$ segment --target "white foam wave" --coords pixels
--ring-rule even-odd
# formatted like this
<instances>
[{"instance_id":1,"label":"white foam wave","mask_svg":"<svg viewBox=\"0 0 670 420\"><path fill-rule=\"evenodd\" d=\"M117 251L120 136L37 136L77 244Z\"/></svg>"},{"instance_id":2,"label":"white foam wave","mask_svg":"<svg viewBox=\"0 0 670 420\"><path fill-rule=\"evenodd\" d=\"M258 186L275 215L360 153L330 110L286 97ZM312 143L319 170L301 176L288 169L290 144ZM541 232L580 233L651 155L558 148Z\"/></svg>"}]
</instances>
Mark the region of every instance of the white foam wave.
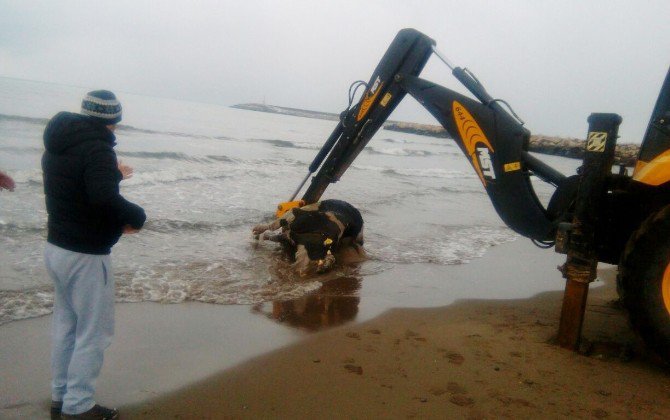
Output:
<instances>
[{"instance_id":1,"label":"white foam wave","mask_svg":"<svg viewBox=\"0 0 670 420\"><path fill-rule=\"evenodd\" d=\"M22 291L0 291L0 325L12 321L36 317L51 314L53 306L53 291L46 288L41 288Z\"/></svg>"},{"instance_id":2,"label":"white foam wave","mask_svg":"<svg viewBox=\"0 0 670 420\"><path fill-rule=\"evenodd\" d=\"M393 156L420 157L431 156L435 154L431 152L424 150L419 150L400 148L379 148L369 147L365 149L368 153L373 154L388 155Z\"/></svg>"},{"instance_id":3,"label":"white foam wave","mask_svg":"<svg viewBox=\"0 0 670 420\"><path fill-rule=\"evenodd\" d=\"M292 282L275 281L268 275L265 279L249 278L243 273L228 264L218 263L196 263L183 266L175 266L158 269L142 270L134 273L130 282L117 285L117 300L121 302L140 302L145 301L165 303L178 303L189 301L217 304L238 304L247 305L260 303L281 298L297 298L319 289L322 284L318 281Z\"/></svg>"},{"instance_id":4,"label":"white foam wave","mask_svg":"<svg viewBox=\"0 0 670 420\"><path fill-rule=\"evenodd\" d=\"M207 264L195 264L198 268L189 265L184 267L175 266L157 269L141 269L134 273L130 282L125 282L123 273L117 276L116 301L128 303L140 302L179 303L190 301L215 304L238 305L250 305L275 300L297 299L319 289L323 284L319 281L282 282L273 280L269 277L263 281L236 279L237 274L219 262ZM14 321L47 315L53 312L54 295L52 286L18 291L0 291L0 325Z\"/></svg>"},{"instance_id":5,"label":"white foam wave","mask_svg":"<svg viewBox=\"0 0 670 420\"><path fill-rule=\"evenodd\" d=\"M395 168L393 169L387 169L385 173L414 177L442 178L451 179L473 179L477 176L472 172L467 172L455 170L450 170L439 168L416 169L412 168Z\"/></svg>"},{"instance_id":6,"label":"white foam wave","mask_svg":"<svg viewBox=\"0 0 670 420\"><path fill-rule=\"evenodd\" d=\"M374 166L364 165L352 165L352 168L359 170L379 172L390 175L413 177L433 178L456 179L475 179L477 175L473 172L468 172L438 168L394 168Z\"/></svg>"},{"instance_id":7,"label":"white foam wave","mask_svg":"<svg viewBox=\"0 0 670 420\"><path fill-rule=\"evenodd\" d=\"M251 255L229 256L224 260L215 261L208 259L191 261L186 263L165 261L151 266L140 266L116 273L117 302L145 302L178 303L189 301L217 304L248 305L271 301L300 298L319 289L322 285L320 278L305 279L297 278L287 262L269 261L267 251L257 251ZM386 237L373 233L367 235L367 249L372 258L382 263L429 263L445 265L463 264L482 256L488 248L517 239L518 235L506 228L482 226L470 227L443 226L444 234L437 234L430 238L404 238ZM53 304L53 289L49 285L36 288L18 291L0 291L0 324L51 313ZM267 266L275 266L274 271L268 272Z\"/></svg>"},{"instance_id":8,"label":"white foam wave","mask_svg":"<svg viewBox=\"0 0 670 420\"><path fill-rule=\"evenodd\" d=\"M171 167L167 169L150 171L136 172L132 178L123 181L123 186L133 186L159 184L170 184L179 182L203 180L218 178L224 178L229 177L219 170L208 170L204 167L196 167L192 166L187 169L181 168Z\"/></svg>"},{"instance_id":9,"label":"white foam wave","mask_svg":"<svg viewBox=\"0 0 670 420\"><path fill-rule=\"evenodd\" d=\"M469 263L472 259L482 257L488 248L516 240L519 236L507 228L500 227L474 226L457 228L447 227L450 231L441 236L436 235L432 238L387 238L376 235L367 235L367 240L369 252L378 259L386 262L401 263L430 263L446 265L451 265Z\"/></svg>"},{"instance_id":10,"label":"white foam wave","mask_svg":"<svg viewBox=\"0 0 670 420\"><path fill-rule=\"evenodd\" d=\"M27 169L17 170L11 171L11 176L17 184L30 183L28 184L42 185L43 181L41 169L35 169Z\"/></svg>"}]
</instances>

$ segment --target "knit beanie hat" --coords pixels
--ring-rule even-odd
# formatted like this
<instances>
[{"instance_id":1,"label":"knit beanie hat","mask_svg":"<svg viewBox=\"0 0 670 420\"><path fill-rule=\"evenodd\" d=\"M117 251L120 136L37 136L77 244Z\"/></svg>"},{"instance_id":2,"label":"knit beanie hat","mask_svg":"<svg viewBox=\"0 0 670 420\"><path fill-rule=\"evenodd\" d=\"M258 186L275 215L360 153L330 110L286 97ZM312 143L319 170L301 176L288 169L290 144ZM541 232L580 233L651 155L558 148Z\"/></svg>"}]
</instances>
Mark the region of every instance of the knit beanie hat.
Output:
<instances>
[{"instance_id":1,"label":"knit beanie hat","mask_svg":"<svg viewBox=\"0 0 670 420\"><path fill-rule=\"evenodd\" d=\"M97 122L107 125L114 125L121 121L122 117L122 108L120 103L112 92L105 90L90 91L83 99L81 106L81 113L89 116Z\"/></svg>"}]
</instances>

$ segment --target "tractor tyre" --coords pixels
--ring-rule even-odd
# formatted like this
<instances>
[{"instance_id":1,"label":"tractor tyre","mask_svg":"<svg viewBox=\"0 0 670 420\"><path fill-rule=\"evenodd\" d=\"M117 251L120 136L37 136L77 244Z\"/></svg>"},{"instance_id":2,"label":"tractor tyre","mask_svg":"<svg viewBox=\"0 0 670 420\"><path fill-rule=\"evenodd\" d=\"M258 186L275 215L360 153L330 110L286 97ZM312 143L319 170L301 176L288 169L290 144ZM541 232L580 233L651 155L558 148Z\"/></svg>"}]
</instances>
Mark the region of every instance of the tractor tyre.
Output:
<instances>
[{"instance_id":1,"label":"tractor tyre","mask_svg":"<svg viewBox=\"0 0 670 420\"><path fill-rule=\"evenodd\" d=\"M650 349L659 355L666 363L670 363L670 205L650 215L630 237L621 258L617 286L623 305L628 310L631 323Z\"/></svg>"}]
</instances>

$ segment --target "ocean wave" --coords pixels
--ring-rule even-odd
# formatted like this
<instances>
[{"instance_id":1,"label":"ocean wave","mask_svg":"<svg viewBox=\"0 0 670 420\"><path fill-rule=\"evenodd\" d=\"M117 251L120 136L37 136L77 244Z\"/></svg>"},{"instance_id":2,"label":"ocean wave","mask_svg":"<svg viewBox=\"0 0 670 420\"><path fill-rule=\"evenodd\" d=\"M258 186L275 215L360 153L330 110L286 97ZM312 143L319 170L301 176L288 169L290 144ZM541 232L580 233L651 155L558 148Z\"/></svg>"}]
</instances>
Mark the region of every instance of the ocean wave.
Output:
<instances>
[{"instance_id":1,"label":"ocean wave","mask_svg":"<svg viewBox=\"0 0 670 420\"><path fill-rule=\"evenodd\" d=\"M446 179L476 179L477 177L473 170L467 172L456 170L451 170L439 168L392 168L384 166L358 165L353 163L352 168L357 170L377 172L387 175L399 177L441 178Z\"/></svg>"},{"instance_id":2,"label":"ocean wave","mask_svg":"<svg viewBox=\"0 0 670 420\"><path fill-rule=\"evenodd\" d=\"M435 195L436 189L425 187L420 188L416 188L406 191L398 192L386 195L375 199L368 196L366 202L358 205L359 209L365 213L377 214L375 210L389 205L396 206L400 203L404 202L407 200L412 201L416 201L415 199L422 197L430 197Z\"/></svg>"},{"instance_id":3,"label":"ocean wave","mask_svg":"<svg viewBox=\"0 0 670 420\"><path fill-rule=\"evenodd\" d=\"M238 162L238 160L224 155L208 155L207 154L206 159L211 160L217 162L234 163Z\"/></svg>"},{"instance_id":4,"label":"ocean wave","mask_svg":"<svg viewBox=\"0 0 670 420\"><path fill-rule=\"evenodd\" d=\"M378 140L381 141L389 143L397 143L404 144L409 143L409 141L402 139L385 138L383 139Z\"/></svg>"},{"instance_id":5,"label":"ocean wave","mask_svg":"<svg viewBox=\"0 0 670 420\"><path fill-rule=\"evenodd\" d=\"M123 181L123 185L130 187L135 187L145 185L173 184L183 182L209 180L218 180L230 178L231 174L224 174L219 171L213 171L206 168L170 168L170 169L154 171L135 172L132 178Z\"/></svg>"},{"instance_id":6,"label":"ocean wave","mask_svg":"<svg viewBox=\"0 0 670 420\"><path fill-rule=\"evenodd\" d=\"M152 231L161 233L192 232L209 232L239 227L254 224L260 217L260 212L249 210L247 215L240 217L234 218L225 222L191 221L172 219L149 219L143 229L147 231Z\"/></svg>"},{"instance_id":7,"label":"ocean wave","mask_svg":"<svg viewBox=\"0 0 670 420\"><path fill-rule=\"evenodd\" d=\"M274 300L297 299L317 290L323 285L320 281L310 281L288 284L269 281L262 285L212 278L220 275L220 268L215 264L211 264L207 267L212 275L186 278L176 278L181 269L177 268L171 271L165 271L160 277L138 275L129 283L116 283L116 302L122 303L155 302L175 304L190 301L213 304L236 305L252 305ZM15 321L48 315L53 312L54 295L53 287L44 287L20 291L0 291L0 325Z\"/></svg>"},{"instance_id":8,"label":"ocean wave","mask_svg":"<svg viewBox=\"0 0 670 420\"><path fill-rule=\"evenodd\" d=\"M142 265L120 269L115 273L117 302L145 302L178 303L190 301L217 304L247 305L279 300L296 299L317 291L327 279L357 275L369 275L389 267L388 263L410 264L425 263L444 265L464 264L475 258L481 257L490 247L514 240L519 237L507 228L480 226L440 226L435 229L438 234L430 238L410 238L386 236L378 234L368 234L366 248L372 260L359 271L354 268L342 267L324 277L304 278L299 277L289 262L280 257L273 244L272 250L256 243L249 249L233 248L240 251L238 255L230 250L221 250L225 258L186 260L180 259L159 261L148 266ZM53 287L49 285L22 290L0 290L0 324L22 319L51 314L53 303ZM148 222L146 229L162 231L190 229L196 231L209 231L214 228L223 228L224 224L170 220Z\"/></svg>"},{"instance_id":9,"label":"ocean wave","mask_svg":"<svg viewBox=\"0 0 670 420\"><path fill-rule=\"evenodd\" d=\"M148 129L140 128L128 125L122 124L117 125L117 130L121 132L138 133L143 134L156 135L160 135L173 137L177 137L197 139L214 139L215 137L200 134L179 132L171 131L165 131Z\"/></svg>"},{"instance_id":10,"label":"ocean wave","mask_svg":"<svg viewBox=\"0 0 670 420\"><path fill-rule=\"evenodd\" d=\"M444 199L444 194L454 195L455 194L467 194L486 195L485 189L477 185L471 187L467 185L436 186L428 186L422 185L422 186L405 191L388 194L377 198L366 196L366 201L358 206L360 210L370 214L377 214L376 209L382 208L386 206L398 206L399 203L414 202L418 199L422 201L431 200L439 200Z\"/></svg>"},{"instance_id":11,"label":"ocean wave","mask_svg":"<svg viewBox=\"0 0 670 420\"><path fill-rule=\"evenodd\" d=\"M46 224L35 225L27 224L6 223L0 220L0 236L5 237L14 238L18 238L23 237L29 235L46 235Z\"/></svg>"},{"instance_id":12,"label":"ocean wave","mask_svg":"<svg viewBox=\"0 0 670 420\"><path fill-rule=\"evenodd\" d=\"M486 190L480 185L478 184L472 187L467 185L447 186L441 186L435 189L437 192L454 193L479 194L486 194Z\"/></svg>"},{"instance_id":13,"label":"ocean wave","mask_svg":"<svg viewBox=\"0 0 670 420\"><path fill-rule=\"evenodd\" d=\"M42 286L38 288L20 291L6 290L0 290L0 325L13 321L47 315L51 313L53 309L53 299L54 301L53 287Z\"/></svg>"},{"instance_id":14,"label":"ocean wave","mask_svg":"<svg viewBox=\"0 0 670 420\"><path fill-rule=\"evenodd\" d=\"M457 179L473 179L477 176L472 173L467 173L462 171L441 169L441 168L412 169L408 168L404 169L384 168L381 172L387 175L406 177L421 177L434 178Z\"/></svg>"},{"instance_id":15,"label":"ocean wave","mask_svg":"<svg viewBox=\"0 0 670 420\"><path fill-rule=\"evenodd\" d=\"M413 157L420 157L433 156L434 153L424 150L415 150L400 148L378 149L372 147L368 147L365 149L369 154L386 155L394 156Z\"/></svg>"},{"instance_id":16,"label":"ocean wave","mask_svg":"<svg viewBox=\"0 0 670 420\"><path fill-rule=\"evenodd\" d=\"M243 225L250 225L261 219L263 215L259 212L250 210L247 216L240 217L224 222L192 221L173 219L163 219L149 218L143 228L143 231L150 231L160 233L195 232L209 232L234 228ZM39 235L46 237L47 229L46 222L38 225L7 223L0 220L0 235L4 238L21 238L27 236Z\"/></svg>"},{"instance_id":17,"label":"ocean wave","mask_svg":"<svg viewBox=\"0 0 670 420\"><path fill-rule=\"evenodd\" d=\"M26 183L32 186L41 186L43 183L43 176L42 171L40 166L32 168L16 170L12 170L10 174L16 183L17 184L22 184Z\"/></svg>"},{"instance_id":18,"label":"ocean wave","mask_svg":"<svg viewBox=\"0 0 670 420\"><path fill-rule=\"evenodd\" d=\"M371 245L366 247L374 258L386 262L407 264L412 263L430 263L444 265L466 264L475 258L483 256L488 248L516 240L519 236L509 229L502 227L472 226L447 226L441 228L446 232L442 235L436 235L430 238L404 238L388 237L378 234L366 235L366 243Z\"/></svg>"},{"instance_id":19,"label":"ocean wave","mask_svg":"<svg viewBox=\"0 0 670 420\"><path fill-rule=\"evenodd\" d=\"M33 147L27 146L23 147L15 146L0 146L0 151L5 152L16 154L41 154L44 152L44 148L40 147Z\"/></svg>"},{"instance_id":20,"label":"ocean wave","mask_svg":"<svg viewBox=\"0 0 670 420\"><path fill-rule=\"evenodd\" d=\"M281 148L304 149L313 150L317 150L321 148L321 146L310 144L302 143L298 143L293 141L277 139L258 139L252 138L247 141L257 142L271 145L275 147Z\"/></svg>"},{"instance_id":21,"label":"ocean wave","mask_svg":"<svg viewBox=\"0 0 670 420\"><path fill-rule=\"evenodd\" d=\"M118 124L116 130L119 132L135 133L151 135L156 135L196 139L234 140L233 138L225 136L210 136L201 134L180 132L176 131L167 131L147 129L124 124ZM45 127L50 120L50 118L40 118L6 114L0 114L0 123L4 121L13 121L37 125Z\"/></svg>"},{"instance_id":22,"label":"ocean wave","mask_svg":"<svg viewBox=\"0 0 670 420\"><path fill-rule=\"evenodd\" d=\"M122 157L138 158L147 159L156 159L160 160L165 159L171 160L186 161L202 161L196 157L190 156L184 153L176 152L155 152L137 151L133 152L125 151L116 152L117 156Z\"/></svg>"},{"instance_id":23,"label":"ocean wave","mask_svg":"<svg viewBox=\"0 0 670 420\"><path fill-rule=\"evenodd\" d=\"M218 163L219 162L235 163L238 160L224 155L217 155L195 156L180 152L170 152L166 151L158 152L136 151L117 151L117 156L122 157L163 160L173 160L189 162L206 163L213 161Z\"/></svg>"},{"instance_id":24,"label":"ocean wave","mask_svg":"<svg viewBox=\"0 0 670 420\"><path fill-rule=\"evenodd\" d=\"M181 158L176 154L171 157L167 157L162 159L174 159L181 162L186 162L201 165L199 166L194 165L177 168L168 166L163 170L137 170L138 166L135 166L135 171L132 177L126 180L122 181L122 186L131 187L136 187L144 185L154 185L169 184L183 182L205 180L220 180L233 177L231 173L223 173L221 169L211 165L215 163L220 164L221 162L230 163L238 163L235 159L219 156L220 161L217 161L210 156L201 159L193 158ZM43 185L43 178L41 169L31 169L27 170L21 170L12 172L12 177L17 184L21 184L25 183L31 186L40 187ZM120 158L138 157L137 155L121 154ZM160 159L158 156L154 159Z\"/></svg>"},{"instance_id":25,"label":"ocean wave","mask_svg":"<svg viewBox=\"0 0 670 420\"><path fill-rule=\"evenodd\" d=\"M305 172L308 169L310 162L295 159L285 158L287 159L277 158L268 158L264 159L260 159L247 162L253 164L270 165L274 165L283 168L287 167L291 167L304 168Z\"/></svg>"},{"instance_id":26,"label":"ocean wave","mask_svg":"<svg viewBox=\"0 0 670 420\"><path fill-rule=\"evenodd\" d=\"M116 302L144 302L178 303L189 301L218 304L251 305L275 300L296 299L319 289L323 285L319 279L303 279L296 275L284 276L284 272L268 273L268 255L261 252L247 259L229 258L224 261L163 261L151 267L140 267L115 273L116 291ZM47 315L52 312L54 299L53 286L47 285L23 290L0 290L0 325L13 321ZM280 271L292 272L289 262L279 262Z\"/></svg>"},{"instance_id":27,"label":"ocean wave","mask_svg":"<svg viewBox=\"0 0 670 420\"><path fill-rule=\"evenodd\" d=\"M47 118L39 118L23 116L0 114L0 122L5 121L15 121L44 126L48 123L49 119Z\"/></svg>"},{"instance_id":28,"label":"ocean wave","mask_svg":"<svg viewBox=\"0 0 670 420\"><path fill-rule=\"evenodd\" d=\"M130 303L137 302L181 303L187 301L191 301L214 304L237 305L251 305L279 299L295 299L319 289L322 284L318 281L286 282L272 281L271 277L263 281L240 278L224 265L220 263L209 263L170 267L165 270L148 270L134 275L130 282L119 284L116 291L117 301Z\"/></svg>"}]
</instances>

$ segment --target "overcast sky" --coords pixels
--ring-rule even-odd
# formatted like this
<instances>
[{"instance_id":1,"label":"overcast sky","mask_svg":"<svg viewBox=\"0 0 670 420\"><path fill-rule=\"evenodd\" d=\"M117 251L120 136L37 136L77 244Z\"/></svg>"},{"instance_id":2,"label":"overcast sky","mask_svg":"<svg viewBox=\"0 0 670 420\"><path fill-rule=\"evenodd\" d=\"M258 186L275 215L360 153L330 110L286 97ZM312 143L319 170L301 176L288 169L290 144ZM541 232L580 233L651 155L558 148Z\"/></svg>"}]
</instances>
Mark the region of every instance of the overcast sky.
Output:
<instances>
[{"instance_id":1,"label":"overcast sky","mask_svg":"<svg viewBox=\"0 0 670 420\"><path fill-rule=\"evenodd\" d=\"M243 102L258 102L339 113L346 106L349 83L362 78L366 81L398 30L413 26L437 41L437 47L455 64L471 69L494 97L508 100L533 133L583 137L587 129L586 117L592 112L617 112L625 118L620 130L623 142L640 142L670 61L670 1L508 0L504 1L448 0L422 1L350 1L346 0L236 1L50 1L0 0L0 75L141 94L230 105ZM408 97L391 118L423 122L435 122L414 100ZM421 76L454 89L458 84L439 60L432 58Z\"/></svg>"}]
</instances>

